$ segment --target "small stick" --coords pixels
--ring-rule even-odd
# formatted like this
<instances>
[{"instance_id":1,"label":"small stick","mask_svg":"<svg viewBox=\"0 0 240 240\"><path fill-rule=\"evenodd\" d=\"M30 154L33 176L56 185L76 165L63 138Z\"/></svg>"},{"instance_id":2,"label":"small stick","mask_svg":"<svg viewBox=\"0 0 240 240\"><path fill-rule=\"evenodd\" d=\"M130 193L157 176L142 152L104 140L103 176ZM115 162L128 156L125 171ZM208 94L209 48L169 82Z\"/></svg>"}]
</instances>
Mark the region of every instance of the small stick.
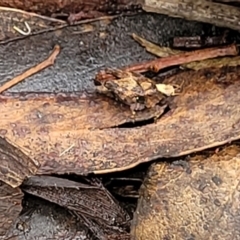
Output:
<instances>
[{"instance_id":1,"label":"small stick","mask_svg":"<svg viewBox=\"0 0 240 240\"><path fill-rule=\"evenodd\" d=\"M209 59L202 61L193 62L186 64L180 65L180 69L182 67L183 69L188 68L186 69L199 70L205 68L215 67L220 68L226 66L239 66L240 64L240 56L236 56L234 57L222 57L213 59ZM136 41L142 46L149 52L154 55L158 57L166 57L182 53L185 51L174 50L170 48L166 47L161 47L133 33L132 36L134 39ZM208 43L216 37L211 38L206 37L205 41ZM226 40L226 35L228 34L227 30L224 34L223 38ZM163 74L165 73L161 73L161 75ZM160 76L158 75L158 77L162 77ZM175 68L178 69L178 67Z\"/></svg>"},{"instance_id":2,"label":"small stick","mask_svg":"<svg viewBox=\"0 0 240 240\"><path fill-rule=\"evenodd\" d=\"M144 72L150 70L157 72L167 67L184 64L196 61L199 61L218 57L227 56L234 56L238 54L238 50L237 45L233 44L227 46L215 48L211 48L181 53L176 55L158 59L151 61L146 62L142 64L137 64L126 69L127 71L131 71Z\"/></svg>"},{"instance_id":3,"label":"small stick","mask_svg":"<svg viewBox=\"0 0 240 240\"><path fill-rule=\"evenodd\" d=\"M159 58L155 60L148 61L144 63L140 63L124 68L123 71L128 71L141 73L146 72L150 70L157 72L160 70L171 66L180 65L192 62L198 61L215 58L218 57L236 55L238 54L238 49L236 45L235 44L231 44L231 45L220 47L210 48L199 50L192 51L188 52L182 52L175 55L162 58ZM96 80L99 81L108 80L106 79L111 79L112 76L110 74L106 74L106 72L102 71L96 76Z\"/></svg>"},{"instance_id":4,"label":"small stick","mask_svg":"<svg viewBox=\"0 0 240 240\"><path fill-rule=\"evenodd\" d=\"M54 49L48 58L39 64L31 68L7 82L0 87L0 93L1 93L15 85L24 80L28 77L34 74L39 72L44 69L54 64L56 58L60 51L60 46L58 45L57 44L54 48Z\"/></svg>"}]
</instances>

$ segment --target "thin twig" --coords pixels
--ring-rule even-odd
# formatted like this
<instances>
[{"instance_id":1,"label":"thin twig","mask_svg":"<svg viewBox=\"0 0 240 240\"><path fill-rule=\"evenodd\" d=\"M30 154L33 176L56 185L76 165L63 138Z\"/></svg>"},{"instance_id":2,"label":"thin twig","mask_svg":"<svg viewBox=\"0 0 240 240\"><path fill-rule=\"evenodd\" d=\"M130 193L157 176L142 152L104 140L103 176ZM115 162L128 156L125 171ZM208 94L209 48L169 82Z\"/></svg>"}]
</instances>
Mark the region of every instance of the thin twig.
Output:
<instances>
[{"instance_id":1,"label":"thin twig","mask_svg":"<svg viewBox=\"0 0 240 240\"><path fill-rule=\"evenodd\" d=\"M0 87L0 93L1 93L15 85L24 80L28 77L34 74L39 72L44 69L54 64L56 58L60 51L60 46L58 45L56 45L53 51L48 58L39 64L31 68L7 82Z\"/></svg>"},{"instance_id":2,"label":"thin twig","mask_svg":"<svg viewBox=\"0 0 240 240\"><path fill-rule=\"evenodd\" d=\"M155 72L157 72L164 68L177 65L186 64L192 62L198 61L215 58L217 57L230 56L236 56L238 53L238 48L235 44L231 44L231 45L220 47L207 48L207 49L193 51L189 52L181 53L177 55L171 56L164 58L155 60L147 67L150 69Z\"/></svg>"},{"instance_id":3,"label":"thin twig","mask_svg":"<svg viewBox=\"0 0 240 240\"><path fill-rule=\"evenodd\" d=\"M161 58L143 63L134 65L129 67L124 70L129 71L145 72L150 70L156 72L167 67L184 64L196 61L200 61L202 60L225 56L234 56L238 54L238 50L237 45L233 44L227 46L210 48L199 50L181 53L179 54L163 58Z\"/></svg>"},{"instance_id":4,"label":"thin twig","mask_svg":"<svg viewBox=\"0 0 240 240\"><path fill-rule=\"evenodd\" d=\"M188 52L183 52L175 55L157 59L129 66L122 69L124 71L143 73L149 71L159 72L162 69L173 66L180 65L202 60L216 58L216 57L231 56L236 56L238 53L238 49L237 45L233 44L227 46L210 48L199 50L192 51ZM96 76L96 81L101 81L109 79L113 78L111 74L106 73L106 71L100 71Z\"/></svg>"}]
</instances>

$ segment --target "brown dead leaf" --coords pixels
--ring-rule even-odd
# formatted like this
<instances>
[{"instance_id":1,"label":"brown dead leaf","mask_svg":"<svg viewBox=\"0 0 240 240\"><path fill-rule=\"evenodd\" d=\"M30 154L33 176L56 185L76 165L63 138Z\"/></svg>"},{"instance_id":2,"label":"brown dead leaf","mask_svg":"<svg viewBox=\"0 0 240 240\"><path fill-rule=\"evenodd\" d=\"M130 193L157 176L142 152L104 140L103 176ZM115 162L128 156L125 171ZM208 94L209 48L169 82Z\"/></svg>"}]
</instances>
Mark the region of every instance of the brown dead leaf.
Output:
<instances>
[{"instance_id":1,"label":"brown dead leaf","mask_svg":"<svg viewBox=\"0 0 240 240\"><path fill-rule=\"evenodd\" d=\"M8 141L4 138L0 137L0 157L1 161L0 170L0 180L8 184L12 187L17 187L21 185L24 179L33 175L36 173L37 169L40 165L39 164L34 158L32 159L26 154L23 153L20 149L16 147L14 142ZM15 131L11 133L15 135ZM3 131L3 129L0 130Z\"/></svg>"},{"instance_id":2,"label":"brown dead leaf","mask_svg":"<svg viewBox=\"0 0 240 240\"><path fill-rule=\"evenodd\" d=\"M31 158L37 160L42 164L37 174L62 173L69 173L84 174L92 172L101 173L117 171L130 168L139 164L161 157L173 157L187 154L223 144L238 139L240 135L240 114L237 107L240 101L240 80L240 68L235 68L218 70L213 69L185 72L170 78L164 84L182 83L183 90L179 95L175 96L171 105L172 109L155 123L136 128L119 128L99 129L103 125L110 127L112 125L104 123L104 118L114 123L114 116L106 115L108 111L101 109L97 111L94 101L89 106L89 100L82 100L75 96L68 97L49 95L27 96L19 102L19 98L1 97L0 109L2 114L1 123L1 135L7 138ZM89 128L94 119L97 123L98 129ZM66 149L70 150L62 154Z\"/></svg>"},{"instance_id":3,"label":"brown dead leaf","mask_svg":"<svg viewBox=\"0 0 240 240\"><path fill-rule=\"evenodd\" d=\"M1 191L0 200L0 237L3 237L8 231L14 222L16 220L22 209L22 204L23 194L19 188L13 188L10 186L1 181L0 182L0 193Z\"/></svg>"},{"instance_id":4,"label":"brown dead leaf","mask_svg":"<svg viewBox=\"0 0 240 240\"><path fill-rule=\"evenodd\" d=\"M105 239L107 234L113 232L117 233L124 232L123 226L130 220L130 217L126 211L120 206L118 201L114 198L106 188L102 186L99 181L97 185L85 184L57 177L47 176L35 176L25 181L23 187L24 192L37 196L66 208L74 214L77 215L84 216L94 223L94 225L86 226L100 239ZM98 226L96 228L92 226ZM98 203L97 205L93 203Z\"/></svg>"}]
</instances>

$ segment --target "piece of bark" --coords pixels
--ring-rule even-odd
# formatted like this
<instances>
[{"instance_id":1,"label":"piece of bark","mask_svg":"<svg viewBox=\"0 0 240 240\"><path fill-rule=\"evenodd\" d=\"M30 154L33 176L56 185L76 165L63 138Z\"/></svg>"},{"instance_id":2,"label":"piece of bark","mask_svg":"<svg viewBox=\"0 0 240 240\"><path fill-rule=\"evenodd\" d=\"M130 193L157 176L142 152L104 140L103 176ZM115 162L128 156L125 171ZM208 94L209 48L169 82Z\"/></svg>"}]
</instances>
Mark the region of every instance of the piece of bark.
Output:
<instances>
[{"instance_id":1,"label":"piece of bark","mask_svg":"<svg viewBox=\"0 0 240 240\"><path fill-rule=\"evenodd\" d=\"M80 0L67 1L55 0L0 0L0 6L14 8L32 12L45 15L51 15L52 13L56 13L60 12L69 14L70 13L76 13L82 11L86 12L91 11L95 11L110 12L116 12L133 7L138 6L137 0L119 0L115 1L111 0L92 0L88 1Z\"/></svg>"},{"instance_id":2,"label":"piece of bark","mask_svg":"<svg viewBox=\"0 0 240 240\"><path fill-rule=\"evenodd\" d=\"M239 8L219 3L215 3L205 0L199 0L195 1L189 0L139 0L144 10L148 12L152 12L167 15L171 17L175 17L182 18L193 21L197 21L201 22L208 23L221 27L225 27L230 28L236 30L240 30L240 10Z\"/></svg>"},{"instance_id":3,"label":"piece of bark","mask_svg":"<svg viewBox=\"0 0 240 240\"><path fill-rule=\"evenodd\" d=\"M161 104L165 105L166 99L166 94L158 89L156 86L156 82L148 78L147 78L140 74L123 71L116 69L107 69L108 73L113 75L113 79L106 81L100 82L102 86L96 87L97 91L116 100L129 106L132 111L134 116L137 111L142 111L145 109L150 109L155 108L158 104L161 109Z\"/></svg>"},{"instance_id":4,"label":"piece of bark","mask_svg":"<svg viewBox=\"0 0 240 240\"><path fill-rule=\"evenodd\" d=\"M13 188L7 184L1 181L0 182L0 238L4 236L8 231L19 215L22 209L22 203L23 195L22 191L18 188Z\"/></svg>"},{"instance_id":5,"label":"piece of bark","mask_svg":"<svg viewBox=\"0 0 240 240\"><path fill-rule=\"evenodd\" d=\"M76 215L82 218L89 229L100 239L105 239L106 232L119 233L124 232L124 227L130 221L130 217L108 191L100 183L96 185L85 184L50 176L34 176L25 181L22 187L23 190L28 193L42 198L49 201L57 204L68 209Z\"/></svg>"},{"instance_id":6,"label":"piece of bark","mask_svg":"<svg viewBox=\"0 0 240 240\"><path fill-rule=\"evenodd\" d=\"M164 115L155 123L136 128L87 129L81 124L81 120L73 121L79 114L73 118L71 108L66 108L59 116L57 111L47 111L43 108L52 102L42 104L40 96L41 111L33 111L27 121L23 111L28 108L28 98L23 101L9 96L0 105L0 109L2 113L1 128L5 130L4 135L21 150L28 153L29 157L38 160L42 165L36 174L67 173L75 173L81 175L92 173L104 173L128 169L141 163L146 162L162 157L171 157L183 155L221 145L240 138L240 115L236 108L240 100L240 80L240 68L230 68L226 69L209 69L196 72L190 71L179 74L168 79L162 83L182 86L183 92L173 98L171 110ZM70 106L71 98L67 98L61 102L61 106ZM81 107L80 103L76 102L75 107ZM21 106L21 102L25 102L25 107Z\"/></svg>"},{"instance_id":7,"label":"piece of bark","mask_svg":"<svg viewBox=\"0 0 240 240\"><path fill-rule=\"evenodd\" d=\"M224 35L225 36L220 36L208 37L202 36L184 37L174 37L173 42L173 48L197 48L210 47L219 46L227 43L226 36Z\"/></svg>"}]
</instances>

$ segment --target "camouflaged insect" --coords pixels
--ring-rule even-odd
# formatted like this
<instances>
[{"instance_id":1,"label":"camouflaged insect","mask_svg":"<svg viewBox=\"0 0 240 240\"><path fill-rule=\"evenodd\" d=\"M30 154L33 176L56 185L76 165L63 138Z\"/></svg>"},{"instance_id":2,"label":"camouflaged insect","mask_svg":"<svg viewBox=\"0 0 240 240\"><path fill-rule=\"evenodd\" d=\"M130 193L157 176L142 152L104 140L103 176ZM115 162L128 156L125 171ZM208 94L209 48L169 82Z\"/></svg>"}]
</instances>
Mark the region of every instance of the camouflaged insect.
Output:
<instances>
[{"instance_id":1,"label":"camouflaged insect","mask_svg":"<svg viewBox=\"0 0 240 240\"><path fill-rule=\"evenodd\" d=\"M165 99L165 95L158 90L154 81L141 75L141 74L112 69L108 69L107 72L117 78L115 79L107 80L102 82L102 85L97 87L98 92L102 93L115 98L116 100L120 101L125 104L130 106L131 110L134 112L143 110L147 108L152 108L158 104L160 104L163 99Z\"/></svg>"}]
</instances>

